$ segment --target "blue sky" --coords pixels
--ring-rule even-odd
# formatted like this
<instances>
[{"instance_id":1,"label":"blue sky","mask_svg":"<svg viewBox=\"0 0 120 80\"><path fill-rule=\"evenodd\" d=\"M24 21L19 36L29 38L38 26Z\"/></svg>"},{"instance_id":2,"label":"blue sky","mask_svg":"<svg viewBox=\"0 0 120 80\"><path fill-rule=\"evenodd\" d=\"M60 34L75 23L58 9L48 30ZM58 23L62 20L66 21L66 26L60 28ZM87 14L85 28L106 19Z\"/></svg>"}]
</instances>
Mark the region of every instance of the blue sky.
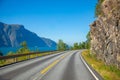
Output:
<instances>
[{"instance_id":1,"label":"blue sky","mask_svg":"<svg viewBox=\"0 0 120 80\"><path fill-rule=\"evenodd\" d=\"M94 16L94 11L97 0L0 0L0 21L5 23L12 24L21 24L25 26L25 28L31 31L36 33L38 36L45 37L49 38L57 42L59 40L57 39L61 39L68 44L73 44L74 42L78 42L85 41L86 39L86 35L90 29L89 26L95 19Z\"/></svg>"}]
</instances>

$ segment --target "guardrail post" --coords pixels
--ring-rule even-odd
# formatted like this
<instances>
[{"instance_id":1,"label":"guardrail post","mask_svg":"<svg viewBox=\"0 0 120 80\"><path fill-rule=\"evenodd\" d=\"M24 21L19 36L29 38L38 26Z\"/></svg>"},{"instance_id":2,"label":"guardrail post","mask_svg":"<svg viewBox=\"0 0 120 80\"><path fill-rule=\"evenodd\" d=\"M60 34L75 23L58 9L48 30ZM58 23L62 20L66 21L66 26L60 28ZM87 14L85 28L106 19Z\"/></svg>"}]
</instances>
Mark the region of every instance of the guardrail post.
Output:
<instances>
[{"instance_id":1,"label":"guardrail post","mask_svg":"<svg viewBox=\"0 0 120 80\"><path fill-rule=\"evenodd\" d=\"M27 55L27 59L30 59L30 55Z\"/></svg>"},{"instance_id":2,"label":"guardrail post","mask_svg":"<svg viewBox=\"0 0 120 80\"><path fill-rule=\"evenodd\" d=\"M14 58L14 62L17 62L17 58L18 57Z\"/></svg>"},{"instance_id":3,"label":"guardrail post","mask_svg":"<svg viewBox=\"0 0 120 80\"><path fill-rule=\"evenodd\" d=\"M37 53L36 56L37 58Z\"/></svg>"},{"instance_id":4,"label":"guardrail post","mask_svg":"<svg viewBox=\"0 0 120 80\"><path fill-rule=\"evenodd\" d=\"M26 55L26 61L28 59L28 55Z\"/></svg>"}]
</instances>

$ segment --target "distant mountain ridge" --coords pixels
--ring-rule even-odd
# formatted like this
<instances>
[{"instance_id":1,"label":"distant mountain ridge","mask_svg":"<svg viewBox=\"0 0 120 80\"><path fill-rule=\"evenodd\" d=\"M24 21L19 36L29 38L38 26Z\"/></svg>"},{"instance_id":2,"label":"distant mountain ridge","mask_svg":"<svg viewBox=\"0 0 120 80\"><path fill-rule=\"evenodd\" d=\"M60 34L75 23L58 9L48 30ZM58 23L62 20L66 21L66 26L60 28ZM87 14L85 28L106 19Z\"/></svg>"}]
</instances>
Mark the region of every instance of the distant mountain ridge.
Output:
<instances>
[{"instance_id":1,"label":"distant mountain ridge","mask_svg":"<svg viewBox=\"0 0 120 80\"><path fill-rule=\"evenodd\" d=\"M13 24L7 24L0 22L0 47L19 47L21 42L26 41L29 47L36 47L34 46L41 47L56 47L56 42L55 42L52 40L45 38L40 37L38 36L34 33L26 29L25 29L23 25Z\"/></svg>"}]
</instances>

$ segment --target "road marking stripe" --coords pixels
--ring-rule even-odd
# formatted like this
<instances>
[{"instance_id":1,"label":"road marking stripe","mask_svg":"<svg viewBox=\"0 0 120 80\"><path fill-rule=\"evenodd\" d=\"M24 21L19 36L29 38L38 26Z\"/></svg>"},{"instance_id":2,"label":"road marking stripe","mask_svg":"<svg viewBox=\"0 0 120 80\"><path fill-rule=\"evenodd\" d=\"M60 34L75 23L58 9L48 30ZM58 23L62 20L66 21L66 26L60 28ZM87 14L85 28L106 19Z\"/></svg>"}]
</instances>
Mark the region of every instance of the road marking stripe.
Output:
<instances>
[{"instance_id":1,"label":"road marking stripe","mask_svg":"<svg viewBox=\"0 0 120 80\"><path fill-rule=\"evenodd\" d=\"M90 68L82 57L80 53L80 56L83 62L90 72L96 80L100 80L98 78L93 72Z\"/></svg>"},{"instance_id":2,"label":"road marking stripe","mask_svg":"<svg viewBox=\"0 0 120 80\"><path fill-rule=\"evenodd\" d=\"M60 60L57 60L52 63L47 67L40 72L42 74L46 73L47 71L57 64Z\"/></svg>"},{"instance_id":3,"label":"road marking stripe","mask_svg":"<svg viewBox=\"0 0 120 80\"><path fill-rule=\"evenodd\" d=\"M44 74L53 67L59 62L66 56L68 55L64 55L62 56L58 59L53 62L45 68L39 73Z\"/></svg>"},{"instance_id":4,"label":"road marking stripe","mask_svg":"<svg viewBox=\"0 0 120 80\"><path fill-rule=\"evenodd\" d=\"M33 79L31 80L39 80L37 79L41 80L43 76L45 76L49 71L51 69L59 62L63 59L68 55L70 54L65 54L53 62L45 68L40 72L41 74L41 76L36 77Z\"/></svg>"}]
</instances>

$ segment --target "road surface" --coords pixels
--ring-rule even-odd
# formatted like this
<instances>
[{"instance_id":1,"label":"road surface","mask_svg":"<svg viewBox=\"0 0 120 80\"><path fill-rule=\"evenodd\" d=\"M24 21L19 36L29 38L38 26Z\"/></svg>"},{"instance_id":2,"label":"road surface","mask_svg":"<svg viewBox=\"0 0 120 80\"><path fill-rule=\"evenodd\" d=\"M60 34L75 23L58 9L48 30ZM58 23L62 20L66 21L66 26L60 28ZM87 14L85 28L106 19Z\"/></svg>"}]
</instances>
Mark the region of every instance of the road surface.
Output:
<instances>
[{"instance_id":1,"label":"road surface","mask_svg":"<svg viewBox=\"0 0 120 80\"><path fill-rule=\"evenodd\" d=\"M88 69L83 61L83 60L80 55L81 54L81 50L76 50L78 51L68 51L62 52L55 54L50 55L42 57L25 61L10 65L0 68L0 80L100 80L96 73L90 69L90 70Z\"/></svg>"}]
</instances>

